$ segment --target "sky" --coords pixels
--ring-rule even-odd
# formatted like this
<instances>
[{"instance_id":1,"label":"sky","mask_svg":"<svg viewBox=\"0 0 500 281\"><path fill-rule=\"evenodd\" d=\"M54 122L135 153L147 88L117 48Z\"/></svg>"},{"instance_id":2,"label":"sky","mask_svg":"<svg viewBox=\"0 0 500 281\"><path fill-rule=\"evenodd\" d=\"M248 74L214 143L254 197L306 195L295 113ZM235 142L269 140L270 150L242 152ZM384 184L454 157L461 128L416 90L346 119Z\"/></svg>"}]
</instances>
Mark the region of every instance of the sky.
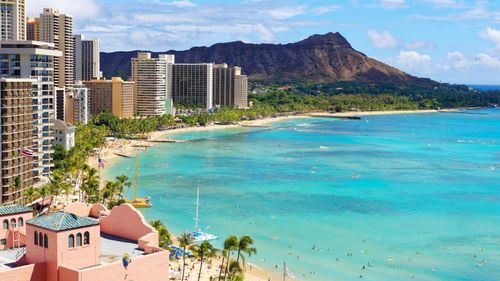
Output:
<instances>
[{"instance_id":1,"label":"sky","mask_svg":"<svg viewBox=\"0 0 500 281\"><path fill-rule=\"evenodd\" d=\"M58 8L63 12L73 16L75 33L83 34L87 37L101 39L101 51L150 50L154 51L183 50L196 46L209 46L217 43L241 40L250 43L290 43L304 39L311 35L338 31L359 51L416 76L428 77L441 82L477 84L500 84L500 0L312 0L308 1L286 0L26 0L28 16L37 16L44 7Z\"/></svg>"}]
</instances>

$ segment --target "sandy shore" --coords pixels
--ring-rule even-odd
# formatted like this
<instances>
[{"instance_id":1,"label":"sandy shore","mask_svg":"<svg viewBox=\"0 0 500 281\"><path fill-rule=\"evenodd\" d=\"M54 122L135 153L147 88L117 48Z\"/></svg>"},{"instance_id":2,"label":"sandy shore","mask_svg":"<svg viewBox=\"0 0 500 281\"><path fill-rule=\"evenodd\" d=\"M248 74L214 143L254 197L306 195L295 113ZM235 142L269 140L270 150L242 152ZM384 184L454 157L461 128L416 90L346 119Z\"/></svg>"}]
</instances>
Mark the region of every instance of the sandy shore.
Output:
<instances>
[{"instance_id":1,"label":"sandy shore","mask_svg":"<svg viewBox=\"0 0 500 281\"><path fill-rule=\"evenodd\" d=\"M329 116L334 117L338 117L361 116L367 116L384 115L407 114L419 114L426 113L449 112L455 112L460 109L444 109L442 110L401 110L395 111L397 110L391 111L360 111L348 112L330 113L326 112L310 113L306 116L317 117L325 117Z\"/></svg>"},{"instance_id":2,"label":"sandy shore","mask_svg":"<svg viewBox=\"0 0 500 281\"><path fill-rule=\"evenodd\" d=\"M282 275L272 272L267 272L257 266L250 264L246 264L245 272L244 273L246 281L267 281L282 280ZM200 280L209 281L211 276L215 281L219 275L219 270L222 260L219 258L213 258L204 262ZM185 280L190 281L196 281L198 276L200 263L199 260L192 258L186 258L186 265ZM182 272L182 259L178 260L170 261L170 265L171 273L170 271L171 280L180 280Z\"/></svg>"}]
</instances>

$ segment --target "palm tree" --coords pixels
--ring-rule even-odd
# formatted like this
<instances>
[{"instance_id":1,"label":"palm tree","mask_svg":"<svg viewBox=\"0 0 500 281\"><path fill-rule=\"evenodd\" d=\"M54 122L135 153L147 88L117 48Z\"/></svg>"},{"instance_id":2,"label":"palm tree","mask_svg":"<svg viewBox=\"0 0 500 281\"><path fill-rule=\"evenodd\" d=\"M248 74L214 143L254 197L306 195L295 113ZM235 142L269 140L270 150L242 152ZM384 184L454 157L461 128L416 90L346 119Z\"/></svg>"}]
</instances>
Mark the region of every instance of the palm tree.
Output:
<instances>
[{"instance_id":1,"label":"palm tree","mask_svg":"<svg viewBox=\"0 0 500 281\"><path fill-rule=\"evenodd\" d=\"M232 235L231 235L227 237L224 242L224 250L228 251L227 252L227 259L225 269L224 279L226 279L227 274L228 270L231 253L236 250L237 250L238 243L238 239L236 236ZM224 264L224 260L223 258L222 264ZM220 278L220 273L219 275L219 280Z\"/></svg>"},{"instance_id":2,"label":"palm tree","mask_svg":"<svg viewBox=\"0 0 500 281\"><path fill-rule=\"evenodd\" d=\"M128 193L128 190L131 186L132 184L129 179L126 175L121 175L116 177L116 183L118 184L118 188L119 194L118 194L120 198L123 198L123 196L125 188L125 187L129 188L127 190Z\"/></svg>"},{"instance_id":3,"label":"palm tree","mask_svg":"<svg viewBox=\"0 0 500 281\"><path fill-rule=\"evenodd\" d=\"M170 244L172 243L171 236L170 232L168 230L164 224L159 220L155 220L150 222L151 226L155 228L158 232L159 236L159 245L161 248L168 249Z\"/></svg>"},{"instance_id":4,"label":"palm tree","mask_svg":"<svg viewBox=\"0 0 500 281\"><path fill-rule=\"evenodd\" d=\"M192 234L188 232L183 232L178 238L178 240L180 244L180 246L183 250L182 256L183 260L183 264L182 275L181 281L184 281L185 267L186 266L185 257L186 248L193 243L194 239L193 235Z\"/></svg>"},{"instance_id":5,"label":"palm tree","mask_svg":"<svg viewBox=\"0 0 500 281\"><path fill-rule=\"evenodd\" d=\"M202 245L195 244L190 247L190 249L199 259L200 257L200 265L198 277L198 281L200 281L202 268L204 263L204 259L207 258L214 257L217 253L217 249L216 249L207 241L205 241L200 244Z\"/></svg>"},{"instance_id":6,"label":"palm tree","mask_svg":"<svg viewBox=\"0 0 500 281\"><path fill-rule=\"evenodd\" d=\"M16 176L11 184L11 186L14 192L14 203L17 203L18 199L18 192L21 187L22 184L21 179L19 176Z\"/></svg>"},{"instance_id":7,"label":"palm tree","mask_svg":"<svg viewBox=\"0 0 500 281\"><path fill-rule=\"evenodd\" d=\"M28 202L29 203L33 202L36 199L40 197L40 193L33 187L31 187L24 191L24 195Z\"/></svg>"},{"instance_id":8,"label":"palm tree","mask_svg":"<svg viewBox=\"0 0 500 281\"><path fill-rule=\"evenodd\" d=\"M244 253L248 254L248 256L251 256L252 254L256 254L257 252L256 248L250 246L253 245L253 239L249 236L241 236L238 242L237 250L238 248L237 255L237 260L238 264L241 257L243 265L245 262L243 254Z\"/></svg>"},{"instance_id":9,"label":"palm tree","mask_svg":"<svg viewBox=\"0 0 500 281\"><path fill-rule=\"evenodd\" d=\"M240 265L237 261L232 261L229 266L229 275L228 280L231 281L242 281L243 279L243 270Z\"/></svg>"}]
</instances>

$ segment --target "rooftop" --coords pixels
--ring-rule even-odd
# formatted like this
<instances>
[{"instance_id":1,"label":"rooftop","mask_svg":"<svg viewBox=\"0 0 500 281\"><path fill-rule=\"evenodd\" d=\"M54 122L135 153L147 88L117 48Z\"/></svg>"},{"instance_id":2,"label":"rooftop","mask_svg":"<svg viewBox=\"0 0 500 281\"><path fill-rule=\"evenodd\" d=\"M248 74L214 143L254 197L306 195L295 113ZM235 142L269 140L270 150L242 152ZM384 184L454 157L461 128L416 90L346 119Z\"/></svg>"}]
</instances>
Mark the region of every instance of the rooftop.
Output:
<instances>
[{"instance_id":1,"label":"rooftop","mask_svg":"<svg viewBox=\"0 0 500 281\"><path fill-rule=\"evenodd\" d=\"M0 271L2 271L16 267L15 262L16 264L16 259L18 252L22 249L8 249L6 250L1 250L0 253Z\"/></svg>"},{"instance_id":2,"label":"rooftop","mask_svg":"<svg viewBox=\"0 0 500 281\"><path fill-rule=\"evenodd\" d=\"M128 253L130 257L146 254L143 250L138 249L138 245L136 241L129 240L119 237L105 234L101 233L101 239L100 243L101 247L101 264L105 264L114 262L122 259L123 255L126 253Z\"/></svg>"},{"instance_id":3,"label":"rooftop","mask_svg":"<svg viewBox=\"0 0 500 281\"><path fill-rule=\"evenodd\" d=\"M0 208L0 216L4 215L8 215L20 213L32 212L33 210L34 209L25 206L16 204L11 204L13 205L1 205Z\"/></svg>"},{"instance_id":4,"label":"rooftop","mask_svg":"<svg viewBox=\"0 0 500 281\"><path fill-rule=\"evenodd\" d=\"M63 212L59 212L44 216L38 217L27 221L27 224L33 225L50 230L58 232L58 231L62 231L84 227L99 225L99 221L95 219L87 217L81 217L71 213Z\"/></svg>"},{"instance_id":5,"label":"rooftop","mask_svg":"<svg viewBox=\"0 0 500 281\"><path fill-rule=\"evenodd\" d=\"M71 124L61 120L55 119L54 122L54 129L58 130L62 130L75 129L76 127L72 125Z\"/></svg>"}]
</instances>

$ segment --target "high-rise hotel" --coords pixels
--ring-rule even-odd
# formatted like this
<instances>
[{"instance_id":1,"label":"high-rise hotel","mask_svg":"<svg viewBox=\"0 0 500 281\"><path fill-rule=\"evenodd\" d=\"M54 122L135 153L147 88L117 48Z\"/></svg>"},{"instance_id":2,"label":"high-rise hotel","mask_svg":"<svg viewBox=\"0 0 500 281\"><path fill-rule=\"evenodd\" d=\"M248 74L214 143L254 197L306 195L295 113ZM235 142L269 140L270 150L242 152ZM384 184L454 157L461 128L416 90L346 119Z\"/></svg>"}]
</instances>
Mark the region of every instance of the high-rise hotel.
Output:
<instances>
[{"instance_id":1,"label":"high-rise hotel","mask_svg":"<svg viewBox=\"0 0 500 281\"><path fill-rule=\"evenodd\" d=\"M52 161L53 122L54 116L54 81L53 77L54 67L54 60L62 55L60 51L56 50L54 44L42 42L30 41L0 41L0 74L1 78L6 78L29 79L33 80L31 83L31 97L32 114L30 119L32 123L33 144L32 147L21 147L21 143L15 143L20 147L12 147L12 156L21 157L19 153L20 149L28 149L33 151L33 175L36 181L40 181L46 178L49 174L53 166ZM2 117L11 118L9 114L22 114L24 117L27 112L19 108L10 108L7 106L4 111L2 107ZM2 125L12 122L19 122L19 117L17 121L11 119L7 119L8 123L2 123ZM22 184L21 190L28 186L29 180ZM8 127L17 134L19 129L16 127ZM21 87L18 83L18 87L25 89L25 84ZM23 128L24 123L19 125L19 128ZM11 88L15 86L10 85Z\"/></svg>"},{"instance_id":2,"label":"high-rise hotel","mask_svg":"<svg viewBox=\"0 0 500 281\"><path fill-rule=\"evenodd\" d=\"M213 74L214 68L212 63L202 63L194 64L183 63L179 64L174 64L172 74L172 97L174 104L182 104L204 108L208 110L213 107Z\"/></svg>"},{"instance_id":3,"label":"high-rise hotel","mask_svg":"<svg viewBox=\"0 0 500 281\"><path fill-rule=\"evenodd\" d=\"M100 56L99 39L85 39L84 35L74 35L74 58L75 66L74 70L75 74L74 76L76 81L86 81L94 79L97 79L101 77L100 68Z\"/></svg>"},{"instance_id":4,"label":"high-rise hotel","mask_svg":"<svg viewBox=\"0 0 500 281\"><path fill-rule=\"evenodd\" d=\"M26 21L25 12L26 14L25 0L0 0L0 20L1 24L0 35L0 40L26 40Z\"/></svg>"},{"instance_id":5,"label":"high-rise hotel","mask_svg":"<svg viewBox=\"0 0 500 281\"><path fill-rule=\"evenodd\" d=\"M143 116L163 115L167 113L166 109L169 102L170 82L172 65L174 62L174 56L170 55L160 54L157 58L153 58L149 52L139 52L137 58L132 58L131 64L132 70L132 79L135 83L135 97L137 113Z\"/></svg>"}]
</instances>

